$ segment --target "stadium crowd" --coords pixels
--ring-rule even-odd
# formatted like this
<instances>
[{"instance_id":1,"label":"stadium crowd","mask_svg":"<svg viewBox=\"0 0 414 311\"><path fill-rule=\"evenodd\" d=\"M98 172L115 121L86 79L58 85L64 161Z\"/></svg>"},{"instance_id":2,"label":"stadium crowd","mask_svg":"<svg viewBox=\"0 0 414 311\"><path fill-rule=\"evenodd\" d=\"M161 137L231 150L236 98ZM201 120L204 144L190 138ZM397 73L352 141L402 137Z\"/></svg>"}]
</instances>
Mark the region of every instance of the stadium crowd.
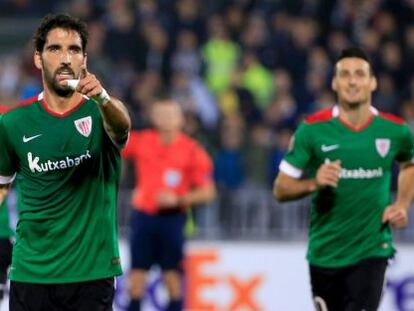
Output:
<instances>
[{"instance_id":1,"label":"stadium crowd","mask_svg":"<svg viewBox=\"0 0 414 311\"><path fill-rule=\"evenodd\" d=\"M303 115L335 104L335 98L330 87L332 62L344 47L358 45L370 55L379 84L373 100L375 108L402 116L414 130L414 26L414 0L370 0L297 0L293 1L265 0L202 1L198 0L88 0L61 1L10 0L0 2L0 22L36 20L49 12L67 12L88 21L90 33L88 70L101 78L111 94L124 99L129 108L135 129L148 127L148 109L157 94L168 88L173 96L182 106L186 114L185 131L200 141L213 156L215 164L215 177L219 191L218 218L223 228L234 228L252 219L234 217L232 206L240 206L240 202L251 202L250 213L262 219L250 225L257 228L270 219L266 213L257 212L257 205L269 205L271 201L270 189L280 161L288 145L292 132ZM2 105L12 105L41 91L39 72L32 65L32 46L28 37L26 42L0 52L0 94ZM132 176L127 169L122 187L133 188Z\"/></svg>"}]
</instances>

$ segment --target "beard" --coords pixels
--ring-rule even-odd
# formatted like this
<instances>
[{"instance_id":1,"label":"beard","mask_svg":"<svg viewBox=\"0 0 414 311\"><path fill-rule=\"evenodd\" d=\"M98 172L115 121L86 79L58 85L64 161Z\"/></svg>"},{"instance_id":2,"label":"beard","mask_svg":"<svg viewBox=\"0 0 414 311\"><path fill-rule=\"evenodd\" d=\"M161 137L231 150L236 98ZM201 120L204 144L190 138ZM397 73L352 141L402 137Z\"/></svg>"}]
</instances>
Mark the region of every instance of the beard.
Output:
<instances>
[{"instance_id":1,"label":"beard","mask_svg":"<svg viewBox=\"0 0 414 311\"><path fill-rule=\"evenodd\" d=\"M67 86L61 86L56 78L57 74L63 70L67 70L72 71L68 66L62 66L57 69L53 73L45 67L43 69L43 77L45 82L51 90L57 94L60 97L68 98L69 97L74 93L74 90L73 90Z\"/></svg>"}]
</instances>

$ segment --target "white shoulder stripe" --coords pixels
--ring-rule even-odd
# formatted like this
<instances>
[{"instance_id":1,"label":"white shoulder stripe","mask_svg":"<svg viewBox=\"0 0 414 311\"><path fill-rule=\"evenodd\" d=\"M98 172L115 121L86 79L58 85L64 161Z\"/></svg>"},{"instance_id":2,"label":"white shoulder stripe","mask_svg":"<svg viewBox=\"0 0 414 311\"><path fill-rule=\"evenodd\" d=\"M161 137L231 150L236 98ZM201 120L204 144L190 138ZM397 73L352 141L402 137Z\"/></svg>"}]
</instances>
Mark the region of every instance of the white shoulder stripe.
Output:
<instances>
[{"instance_id":1,"label":"white shoulder stripe","mask_svg":"<svg viewBox=\"0 0 414 311\"><path fill-rule=\"evenodd\" d=\"M295 178L299 178L302 176L303 170L297 168L286 161L284 160L282 160L279 166L279 170L284 173L291 177Z\"/></svg>"},{"instance_id":2,"label":"white shoulder stripe","mask_svg":"<svg viewBox=\"0 0 414 311\"><path fill-rule=\"evenodd\" d=\"M8 184L12 183L16 176L16 174L11 175L13 176L1 176L0 174L0 184L5 185L3 184Z\"/></svg>"}]
</instances>

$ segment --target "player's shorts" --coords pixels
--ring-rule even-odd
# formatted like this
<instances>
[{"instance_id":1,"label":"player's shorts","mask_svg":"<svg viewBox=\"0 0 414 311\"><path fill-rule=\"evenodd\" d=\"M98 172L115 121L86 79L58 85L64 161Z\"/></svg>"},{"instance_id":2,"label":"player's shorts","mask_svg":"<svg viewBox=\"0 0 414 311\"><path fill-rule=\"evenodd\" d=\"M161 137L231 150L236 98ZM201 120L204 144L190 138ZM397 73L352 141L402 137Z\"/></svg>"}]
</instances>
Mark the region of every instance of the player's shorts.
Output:
<instances>
[{"instance_id":1,"label":"player's shorts","mask_svg":"<svg viewBox=\"0 0 414 311\"><path fill-rule=\"evenodd\" d=\"M57 310L62 311L113 311L112 306L114 295L114 278L108 278L91 281L74 283L58 284L41 284L27 283L11 281L10 289L9 311L24 311L28 310L33 311Z\"/></svg>"},{"instance_id":2,"label":"player's shorts","mask_svg":"<svg viewBox=\"0 0 414 311\"><path fill-rule=\"evenodd\" d=\"M341 268L324 268L310 265L310 272L312 288L312 292L316 310L321 311L377 311L380 302L384 286L385 273L388 262L388 258L370 258L361 261L354 265Z\"/></svg>"},{"instance_id":3,"label":"player's shorts","mask_svg":"<svg viewBox=\"0 0 414 311\"><path fill-rule=\"evenodd\" d=\"M152 265L157 264L163 271L168 270L179 270L180 272L183 258L183 251L185 239L184 234L184 226L186 218L185 214L179 211L166 214L149 215L133 209L131 217L131 234L130 238L131 264L131 269L138 269L149 270Z\"/></svg>"},{"instance_id":4,"label":"player's shorts","mask_svg":"<svg viewBox=\"0 0 414 311\"><path fill-rule=\"evenodd\" d=\"M12 245L9 238L0 238L0 300L3 298L4 294L4 287L7 281L7 275L8 267L9 267L11 263L12 251Z\"/></svg>"}]
</instances>

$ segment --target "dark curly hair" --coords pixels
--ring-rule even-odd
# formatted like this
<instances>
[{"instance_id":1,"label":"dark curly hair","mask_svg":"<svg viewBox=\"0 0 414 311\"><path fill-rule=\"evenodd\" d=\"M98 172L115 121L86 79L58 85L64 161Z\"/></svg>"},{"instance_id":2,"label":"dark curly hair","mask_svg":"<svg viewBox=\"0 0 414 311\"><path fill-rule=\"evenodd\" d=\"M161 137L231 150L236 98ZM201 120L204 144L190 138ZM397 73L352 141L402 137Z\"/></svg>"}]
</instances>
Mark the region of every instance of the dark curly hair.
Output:
<instances>
[{"instance_id":1,"label":"dark curly hair","mask_svg":"<svg viewBox=\"0 0 414 311\"><path fill-rule=\"evenodd\" d=\"M88 39L88 32L86 23L85 23L78 18L65 14L47 14L43 19L33 38L35 50L42 53L48 33L52 30L56 28L60 28L68 30L72 30L78 33L81 39L82 49L85 52L86 47Z\"/></svg>"}]
</instances>

